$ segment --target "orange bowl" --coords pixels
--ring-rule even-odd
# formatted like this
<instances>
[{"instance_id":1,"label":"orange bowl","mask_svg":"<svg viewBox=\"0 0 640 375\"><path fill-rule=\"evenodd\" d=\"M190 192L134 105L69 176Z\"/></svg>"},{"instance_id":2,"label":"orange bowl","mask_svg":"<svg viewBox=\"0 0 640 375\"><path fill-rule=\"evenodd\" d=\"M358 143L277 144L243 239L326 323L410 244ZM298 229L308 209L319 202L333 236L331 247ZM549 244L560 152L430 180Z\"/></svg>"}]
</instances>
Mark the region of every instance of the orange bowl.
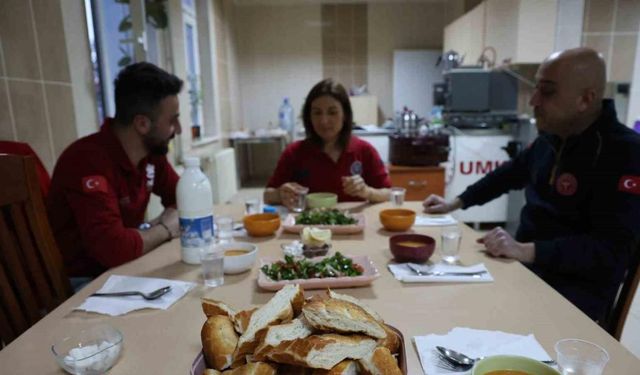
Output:
<instances>
[{"instance_id":1,"label":"orange bowl","mask_svg":"<svg viewBox=\"0 0 640 375\"><path fill-rule=\"evenodd\" d=\"M280 218L278 214L270 213L262 213L258 214L247 215L243 219L243 223L245 228L249 235L255 237L259 237L268 236L273 234L277 231L280 226Z\"/></svg>"},{"instance_id":2,"label":"orange bowl","mask_svg":"<svg viewBox=\"0 0 640 375\"><path fill-rule=\"evenodd\" d=\"M380 221L386 230L391 231L405 231L411 228L415 221L416 214L414 211L406 209L387 209L380 212Z\"/></svg>"},{"instance_id":3,"label":"orange bowl","mask_svg":"<svg viewBox=\"0 0 640 375\"><path fill-rule=\"evenodd\" d=\"M392 236L389 240L390 250L397 262L411 262L422 263L428 260L432 255L435 249L435 241L431 236L416 234L400 234Z\"/></svg>"}]
</instances>

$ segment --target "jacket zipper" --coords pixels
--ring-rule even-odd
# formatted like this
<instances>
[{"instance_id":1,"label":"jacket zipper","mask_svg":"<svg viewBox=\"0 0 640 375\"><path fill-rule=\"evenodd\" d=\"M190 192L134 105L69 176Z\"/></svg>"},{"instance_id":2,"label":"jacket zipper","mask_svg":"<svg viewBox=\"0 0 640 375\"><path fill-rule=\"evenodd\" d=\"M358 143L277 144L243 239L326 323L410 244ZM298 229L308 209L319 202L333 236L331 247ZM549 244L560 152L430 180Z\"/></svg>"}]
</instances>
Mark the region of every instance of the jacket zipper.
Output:
<instances>
[{"instance_id":1,"label":"jacket zipper","mask_svg":"<svg viewBox=\"0 0 640 375\"><path fill-rule=\"evenodd\" d=\"M558 167L566 142L566 140L563 140L561 144L560 148L556 153L555 163L550 174L549 185L552 186L554 185L557 171Z\"/></svg>"}]
</instances>

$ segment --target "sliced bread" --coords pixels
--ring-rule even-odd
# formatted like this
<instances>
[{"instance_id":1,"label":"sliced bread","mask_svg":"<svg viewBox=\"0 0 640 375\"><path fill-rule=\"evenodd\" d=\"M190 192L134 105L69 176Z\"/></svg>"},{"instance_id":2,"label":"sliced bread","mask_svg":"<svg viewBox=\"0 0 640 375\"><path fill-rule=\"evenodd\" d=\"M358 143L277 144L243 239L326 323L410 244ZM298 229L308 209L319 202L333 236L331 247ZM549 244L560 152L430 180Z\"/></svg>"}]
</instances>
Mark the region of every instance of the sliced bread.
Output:
<instances>
[{"instance_id":1,"label":"sliced bread","mask_svg":"<svg viewBox=\"0 0 640 375\"><path fill-rule=\"evenodd\" d=\"M344 333L362 333L376 338L381 339L386 337L386 333L380 323L363 309L359 306L353 303L338 299L330 298L323 301L316 301L305 304L302 310L302 314L311 327L318 330L331 331L336 331Z\"/></svg>"},{"instance_id":2,"label":"sliced bread","mask_svg":"<svg viewBox=\"0 0 640 375\"><path fill-rule=\"evenodd\" d=\"M236 331L240 334L244 333L249 323L250 319L252 315L258 308L254 308L249 310L243 310L233 315L233 321Z\"/></svg>"},{"instance_id":3,"label":"sliced bread","mask_svg":"<svg viewBox=\"0 0 640 375\"><path fill-rule=\"evenodd\" d=\"M232 317L236 314L234 310L223 302L207 298L201 298L202 306L203 311L206 316L209 317L216 315L223 315L227 316Z\"/></svg>"},{"instance_id":4,"label":"sliced bread","mask_svg":"<svg viewBox=\"0 0 640 375\"><path fill-rule=\"evenodd\" d=\"M285 324L269 326L263 339L256 348L254 352L254 358L257 360L264 360L266 353L272 348L283 342L307 337L311 335L313 331L303 318L297 318L288 323Z\"/></svg>"},{"instance_id":5,"label":"sliced bread","mask_svg":"<svg viewBox=\"0 0 640 375\"><path fill-rule=\"evenodd\" d=\"M380 322L384 322L380 315L376 312L370 307L358 299L352 296L335 292L328 288L327 295L331 298L338 299L350 302L359 306L363 309L376 320Z\"/></svg>"},{"instance_id":6,"label":"sliced bread","mask_svg":"<svg viewBox=\"0 0 640 375\"><path fill-rule=\"evenodd\" d=\"M382 326L386 333L386 337L383 339L378 339L378 346L383 346L387 348L393 355L399 352L401 341L400 343L401 337L387 325L383 323Z\"/></svg>"},{"instance_id":7,"label":"sliced bread","mask_svg":"<svg viewBox=\"0 0 640 375\"><path fill-rule=\"evenodd\" d=\"M231 320L228 316L220 315L215 315L208 318L204 324L201 331L201 337L204 356L209 367L219 370L223 370L231 366L233 354L236 348L238 340L238 336L235 331Z\"/></svg>"},{"instance_id":8,"label":"sliced bread","mask_svg":"<svg viewBox=\"0 0 640 375\"><path fill-rule=\"evenodd\" d=\"M330 370L318 369L314 370L313 375L357 375L359 372L359 367L357 362L353 360L343 360L331 369Z\"/></svg>"},{"instance_id":9,"label":"sliced bread","mask_svg":"<svg viewBox=\"0 0 640 375\"><path fill-rule=\"evenodd\" d=\"M262 362L253 362L231 370L224 371L222 374L225 375L277 375L277 369L274 365Z\"/></svg>"},{"instance_id":10,"label":"sliced bread","mask_svg":"<svg viewBox=\"0 0 640 375\"><path fill-rule=\"evenodd\" d=\"M399 368L396 360L387 348L383 347L377 347L376 349L363 358L359 360L359 362L363 370L364 374L371 375L403 375Z\"/></svg>"}]
</instances>

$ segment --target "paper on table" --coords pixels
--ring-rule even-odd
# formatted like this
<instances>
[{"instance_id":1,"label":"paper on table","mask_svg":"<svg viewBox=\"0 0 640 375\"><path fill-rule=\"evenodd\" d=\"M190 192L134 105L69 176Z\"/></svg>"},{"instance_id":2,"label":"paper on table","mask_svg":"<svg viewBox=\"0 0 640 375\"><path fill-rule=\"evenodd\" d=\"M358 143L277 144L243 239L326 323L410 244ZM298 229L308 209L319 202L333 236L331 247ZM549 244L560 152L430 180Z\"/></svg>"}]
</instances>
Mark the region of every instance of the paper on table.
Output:
<instances>
[{"instance_id":1,"label":"paper on table","mask_svg":"<svg viewBox=\"0 0 640 375\"><path fill-rule=\"evenodd\" d=\"M413 226L439 226L452 225L457 224L458 221L451 216L452 215L445 215L432 216L428 215L417 215Z\"/></svg>"},{"instance_id":2,"label":"paper on table","mask_svg":"<svg viewBox=\"0 0 640 375\"><path fill-rule=\"evenodd\" d=\"M174 280L116 275L111 275L102 287L96 293L106 293L128 291L140 291L144 293L148 293L166 286L171 286L171 290L161 297L155 300L146 300L140 296L110 297L89 297L76 310L82 310L115 316L122 315L135 310L147 308L161 309L165 310L182 297L196 285L195 283Z\"/></svg>"},{"instance_id":3,"label":"paper on table","mask_svg":"<svg viewBox=\"0 0 640 375\"><path fill-rule=\"evenodd\" d=\"M408 283L425 282L457 282L472 283L493 282L493 278L483 263L470 266L449 265L440 263L437 263L429 267L429 271L438 272L473 272L488 271L478 276L462 275L422 276L418 275L409 268L406 263L399 263L397 264L389 264L388 268L397 280ZM421 266L426 268L428 266Z\"/></svg>"},{"instance_id":4,"label":"paper on table","mask_svg":"<svg viewBox=\"0 0 640 375\"><path fill-rule=\"evenodd\" d=\"M463 374L471 372L453 372L449 370L440 369L437 365L438 357L435 350L435 346L441 346L458 351L474 358L492 355L517 355L524 356L538 360L551 360L549 356L536 339L533 334L525 335L519 335L497 331L480 330L462 327L458 327L443 335L414 336L416 347L424 373L429 375L448 374Z\"/></svg>"}]
</instances>

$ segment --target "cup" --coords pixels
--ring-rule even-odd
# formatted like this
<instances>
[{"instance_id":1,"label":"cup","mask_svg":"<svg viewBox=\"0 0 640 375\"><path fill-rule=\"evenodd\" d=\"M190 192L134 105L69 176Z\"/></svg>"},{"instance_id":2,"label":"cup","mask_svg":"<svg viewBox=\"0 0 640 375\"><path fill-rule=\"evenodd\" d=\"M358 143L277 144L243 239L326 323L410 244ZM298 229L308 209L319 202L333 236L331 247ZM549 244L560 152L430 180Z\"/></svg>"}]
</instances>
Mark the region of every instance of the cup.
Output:
<instances>
[{"instance_id":1,"label":"cup","mask_svg":"<svg viewBox=\"0 0 640 375\"><path fill-rule=\"evenodd\" d=\"M391 189L390 200L393 206L399 207L403 205L405 197L406 192L406 188L396 187L392 187Z\"/></svg>"},{"instance_id":2,"label":"cup","mask_svg":"<svg viewBox=\"0 0 640 375\"><path fill-rule=\"evenodd\" d=\"M220 216L216 218L217 240L218 244L233 242L233 221L231 217L225 216Z\"/></svg>"},{"instance_id":3,"label":"cup","mask_svg":"<svg viewBox=\"0 0 640 375\"><path fill-rule=\"evenodd\" d=\"M593 343L584 340L576 339L565 339L558 341L555 345L555 349L557 356L557 362L562 375L601 375L605 366L609 360L609 356L605 349Z\"/></svg>"},{"instance_id":4,"label":"cup","mask_svg":"<svg viewBox=\"0 0 640 375\"><path fill-rule=\"evenodd\" d=\"M296 198L293 205L292 204L291 210L298 213L304 211L306 206L306 197L308 193L309 189L307 188L301 188L296 190Z\"/></svg>"},{"instance_id":5,"label":"cup","mask_svg":"<svg viewBox=\"0 0 640 375\"><path fill-rule=\"evenodd\" d=\"M441 245L440 249L443 262L450 264L455 264L459 259L459 248L461 237L461 232L460 228L456 225L449 226L443 226L441 230Z\"/></svg>"},{"instance_id":6,"label":"cup","mask_svg":"<svg viewBox=\"0 0 640 375\"><path fill-rule=\"evenodd\" d=\"M260 213L260 199L256 198L249 198L245 200L245 215L248 215Z\"/></svg>"},{"instance_id":7,"label":"cup","mask_svg":"<svg viewBox=\"0 0 640 375\"><path fill-rule=\"evenodd\" d=\"M201 250L200 256L204 285L208 287L216 287L224 284L224 250L219 246L214 246Z\"/></svg>"}]
</instances>

